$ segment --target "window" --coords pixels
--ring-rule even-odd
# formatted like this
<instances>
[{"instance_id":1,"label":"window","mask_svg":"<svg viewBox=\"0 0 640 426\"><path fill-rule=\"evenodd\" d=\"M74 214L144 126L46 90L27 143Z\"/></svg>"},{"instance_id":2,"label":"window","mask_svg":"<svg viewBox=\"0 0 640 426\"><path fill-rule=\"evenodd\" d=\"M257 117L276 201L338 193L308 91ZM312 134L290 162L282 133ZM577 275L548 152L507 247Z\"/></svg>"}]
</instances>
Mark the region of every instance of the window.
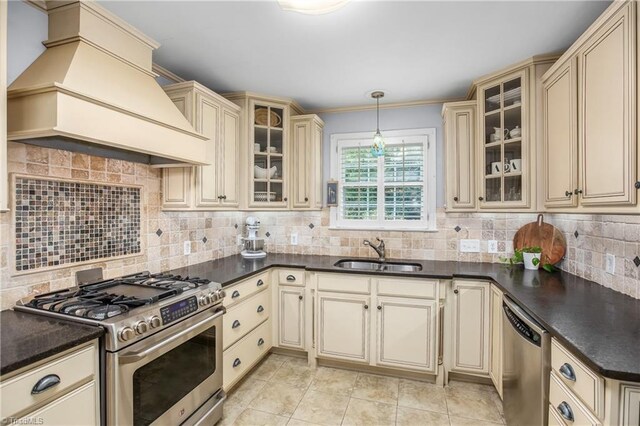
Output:
<instances>
[{"instance_id":1,"label":"window","mask_svg":"<svg viewBox=\"0 0 640 426\"><path fill-rule=\"evenodd\" d=\"M331 207L331 228L361 229L416 230L435 230L435 128L384 132L386 147L385 156L377 158L370 153L373 133L332 134L331 139L331 178L339 181L338 207Z\"/></svg>"}]
</instances>

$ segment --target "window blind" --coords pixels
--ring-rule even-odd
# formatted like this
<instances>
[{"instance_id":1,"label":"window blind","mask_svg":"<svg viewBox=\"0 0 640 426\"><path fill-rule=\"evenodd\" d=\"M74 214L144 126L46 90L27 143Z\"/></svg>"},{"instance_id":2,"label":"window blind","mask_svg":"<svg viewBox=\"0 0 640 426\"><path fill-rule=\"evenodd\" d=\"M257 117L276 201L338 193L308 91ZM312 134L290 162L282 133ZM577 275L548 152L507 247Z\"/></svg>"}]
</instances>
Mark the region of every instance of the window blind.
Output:
<instances>
[{"instance_id":1,"label":"window blind","mask_svg":"<svg viewBox=\"0 0 640 426\"><path fill-rule=\"evenodd\" d=\"M378 162L377 158L373 157L369 147L357 147L345 147L341 149L340 154L342 189L342 193L341 214L344 219L359 220L369 220L377 218L378 191L377 187L378 173Z\"/></svg>"},{"instance_id":2,"label":"window blind","mask_svg":"<svg viewBox=\"0 0 640 426\"><path fill-rule=\"evenodd\" d=\"M424 154L424 144L403 144L388 146L384 157L384 212L385 220L422 220L424 216Z\"/></svg>"}]
</instances>

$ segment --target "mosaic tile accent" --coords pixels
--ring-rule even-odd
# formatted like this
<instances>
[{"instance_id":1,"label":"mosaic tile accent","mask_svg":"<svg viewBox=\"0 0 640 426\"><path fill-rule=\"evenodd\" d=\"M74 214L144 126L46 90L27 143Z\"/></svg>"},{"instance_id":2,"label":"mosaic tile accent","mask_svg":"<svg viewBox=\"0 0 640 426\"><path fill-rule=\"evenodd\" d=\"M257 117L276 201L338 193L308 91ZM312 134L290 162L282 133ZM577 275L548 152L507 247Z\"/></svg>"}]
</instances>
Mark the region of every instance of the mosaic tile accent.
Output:
<instances>
[{"instance_id":1,"label":"mosaic tile accent","mask_svg":"<svg viewBox=\"0 0 640 426\"><path fill-rule=\"evenodd\" d=\"M137 187L128 187L43 179L27 177L16 177L15 190L15 233L16 239L15 266L17 271L26 271L74 263L141 253L141 189Z\"/></svg>"},{"instance_id":2,"label":"mosaic tile accent","mask_svg":"<svg viewBox=\"0 0 640 426\"><path fill-rule=\"evenodd\" d=\"M266 232L265 235L267 238L270 237L271 234L268 232Z\"/></svg>"},{"instance_id":3,"label":"mosaic tile accent","mask_svg":"<svg viewBox=\"0 0 640 426\"><path fill-rule=\"evenodd\" d=\"M313 229L314 228L314 224L312 223L311 223L308 225L310 229Z\"/></svg>"},{"instance_id":4,"label":"mosaic tile accent","mask_svg":"<svg viewBox=\"0 0 640 426\"><path fill-rule=\"evenodd\" d=\"M574 232L574 235L576 239L579 237L579 234L577 230Z\"/></svg>"},{"instance_id":5,"label":"mosaic tile accent","mask_svg":"<svg viewBox=\"0 0 640 426\"><path fill-rule=\"evenodd\" d=\"M460 231L462 228L459 226L457 226L453 229L457 232L461 232Z\"/></svg>"},{"instance_id":6,"label":"mosaic tile accent","mask_svg":"<svg viewBox=\"0 0 640 426\"><path fill-rule=\"evenodd\" d=\"M160 229L159 229L155 232L158 237L160 237L163 233L164 232Z\"/></svg>"},{"instance_id":7,"label":"mosaic tile accent","mask_svg":"<svg viewBox=\"0 0 640 426\"><path fill-rule=\"evenodd\" d=\"M636 256L633 260L633 261L637 268L638 267L640 266L640 257Z\"/></svg>"},{"instance_id":8,"label":"mosaic tile accent","mask_svg":"<svg viewBox=\"0 0 640 426\"><path fill-rule=\"evenodd\" d=\"M205 245L207 243L208 239L205 237L203 237L202 241Z\"/></svg>"}]
</instances>

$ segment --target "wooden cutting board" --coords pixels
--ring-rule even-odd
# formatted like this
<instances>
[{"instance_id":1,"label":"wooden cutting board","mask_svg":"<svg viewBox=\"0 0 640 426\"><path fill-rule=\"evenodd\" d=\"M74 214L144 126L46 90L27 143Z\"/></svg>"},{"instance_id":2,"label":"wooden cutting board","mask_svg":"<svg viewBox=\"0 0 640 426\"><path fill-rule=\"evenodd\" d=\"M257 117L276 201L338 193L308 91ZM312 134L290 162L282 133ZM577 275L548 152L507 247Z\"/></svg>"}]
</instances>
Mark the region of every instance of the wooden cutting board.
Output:
<instances>
[{"instance_id":1,"label":"wooden cutting board","mask_svg":"<svg viewBox=\"0 0 640 426\"><path fill-rule=\"evenodd\" d=\"M543 215L539 214L536 222L529 223L520 228L516 233L513 241L514 249L521 249L524 247L541 247L542 253L541 264L549 263L554 265L560 261L564 257L566 250L566 241L563 234L554 226L543 221Z\"/></svg>"}]
</instances>

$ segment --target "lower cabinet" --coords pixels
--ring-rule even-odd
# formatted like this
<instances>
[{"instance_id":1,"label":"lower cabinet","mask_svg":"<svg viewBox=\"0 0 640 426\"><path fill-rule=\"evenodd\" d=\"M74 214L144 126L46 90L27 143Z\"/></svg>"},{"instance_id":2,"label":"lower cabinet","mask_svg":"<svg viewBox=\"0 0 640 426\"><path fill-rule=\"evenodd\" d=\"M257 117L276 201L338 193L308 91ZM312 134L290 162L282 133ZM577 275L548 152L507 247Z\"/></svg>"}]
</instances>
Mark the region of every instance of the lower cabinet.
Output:
<instances>
[{"instance_id":1,"label":"lower cabinet","mask_svg":"<svg viewBox=\"0 0 640 426\"><path fill-rule=\"evenodd\" d=\"M348 295L336 293L327 293L319 292L318 297L318 337L317 350L319 356L352 361L369 362L369 321L370 297L361 295Z\"/></svg>"},{"instance_id":2,"label":"lower cabinet","mask_svg":"<svg viewBox=\"0 0 640 426\"><path fill-rule=\"evenodd\" d=\"M491 296L490 330L491 334L489 374L497 391L501 398L503 397L502 390L502 351L503 345L502 314L503 292L491 283Z\"/></svg>"},{"instance_id":3,"label":"lower cabinet","mask_svg":"<svg viewBox=\"0 0 640 426\"><path fill-rule=\"evenodd\" d=\"M278 345L282 347L301 349L305 349L305 318L304 287L284 286L280 286L278 290L278 302L279 320Z\"/></svg>"},{"instance_id":4,"label":"lower cabinet","mask_svg":"<svg viewBox=\"0 0 640 426\"><path fill-rule=\"evenodd\" d=\"M267 354L272 346L272 339L271 322L267 320L229 348L223 352L223 388L226 392L231 388L260 360Z\"/></svg>"},{"instance_id":5,"label":"lower cabinet","mask_svg":"<svg viewBox=\"0 0 640 426\"><path fill-rule=\"evenodd\" d=\"M449 302L452 308L452 326L451 371L470 373L477 375L488 376L489 372L490 312L490 283L481 281L453 280L453 298Z\"/></svg>"},{"instance_id":6,"label":"lower cabinet","mask_svg":"<svg viewBox=\"0 0 640 426\"><path fill-rule=\"evenodd\" d=\"M376 364L391 367L416 369L436 374L437 362L436 343L438 339L437 318L438 304L437 300L427 300L386 297L379 297L376 309L377 313L377 357Z\"/></svg>"}]
</instances>

